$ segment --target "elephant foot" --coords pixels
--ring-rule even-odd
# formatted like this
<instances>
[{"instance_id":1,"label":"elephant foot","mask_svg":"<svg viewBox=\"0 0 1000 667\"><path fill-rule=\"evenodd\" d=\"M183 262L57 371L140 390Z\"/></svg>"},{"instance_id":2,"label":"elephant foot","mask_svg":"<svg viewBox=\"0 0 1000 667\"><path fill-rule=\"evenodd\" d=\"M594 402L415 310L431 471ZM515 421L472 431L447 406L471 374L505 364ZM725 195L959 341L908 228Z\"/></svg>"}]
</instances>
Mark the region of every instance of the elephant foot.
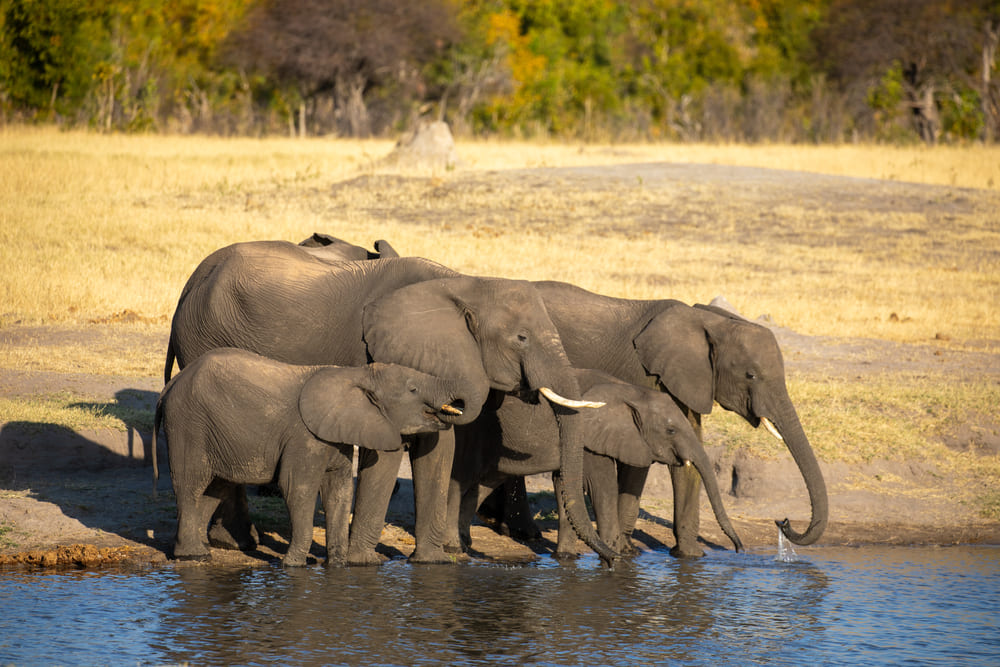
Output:
<instances>
[{"instance_id":1,"label":"elephant foot","mask_svg":"<svg viewBox=\"0 0 1000 667\"><path fill-rule=\"evenodd\" d=\"M379 566L388 559L375 551L374 549L355 552L350 552L343 563L349 566Z\"/></svg>"},{"instance_id":2,"label":"elephant foot","mask_svg":"<svg viewBox=\"0 0 1000 667\"><path fill-rule=\"evenodd\" d=\"M569 551L561 551L557 549L552 555L556 560L574 560L579 558L579 554L575 552Z\"/></svg>"},{"instance_id":3,"label":"elephant foot","mask_svg":"<svg viewBox=\"0 0 1000 667\"><path fill-rule=\"evenodd\" d=\"M256 527L251 524L248 528L232 531L221 523L216 522L211 525L208 532L209 544L214 547L229 550L252 551L258 547L259 537Z\"/></svg>"},{"instance_id":4,"label":"elephant foot","mask_svg":"<svg viewBox=\"0 0 1000 667\"><path fill-rule=\"evenodd\" d=\"M439 548L435 549L418 547L409 557L408 562L418 564L431 564L452 563L456 561L455 556L447 554L443 548Z\"/></svg>"},{"instance_id":5,"label":"elephant foot","mask_svg":"<svg viewBox=\"0 0 1000 667\"><path fill-rule=\"evenodd\" d=\"M462 545L445 544L443 548L446 554L461 554L465 551Z\"/></svg>"},{"instance_id":6,"label":"elephant foot","mask_svg":"<svg viewBox=\"0 0 1000 667\"><path fill-rule=\"evenodd\" d=\"M638 548L634 546L630 539L624 538L617 539L608 543L611 548L623 557L632 557L636 556L641 552Z\"/></svg>"},{"instance_id":7,"label":"elephant foot","mask_svg":"<svg viewBox=\"0 0 1000 667\"><path fill-rule=\"evenodd\" d=\"M186 561L192 561L205 562L211 560L211 555L210 551L185 551L175 547L173 557L175 560Z\"/></svg>"},{"instance_id":8,"label":"elephant foot","mask_svg":"<svg viewBox=\"0 0 1000 667\"><path fill-rule=\"evenodd\" d=\"M305 567L307 564L307 560L305 556L298 556L290 557L287 553L282 560L282 567L289 568Z\"/></svg>"},{"instance_id":9,"label":"elephant foot","mask_svg":"<svg viewBox=\"0 0 1000 667\"><path fill-rule=\"evenodd\" d=\"M704 551L700 548L696 546L694 547L688 546L676 545L670 549L670 555L676 558L682 559L699 558L704 556Z\"/></svg>"}]
</instances>

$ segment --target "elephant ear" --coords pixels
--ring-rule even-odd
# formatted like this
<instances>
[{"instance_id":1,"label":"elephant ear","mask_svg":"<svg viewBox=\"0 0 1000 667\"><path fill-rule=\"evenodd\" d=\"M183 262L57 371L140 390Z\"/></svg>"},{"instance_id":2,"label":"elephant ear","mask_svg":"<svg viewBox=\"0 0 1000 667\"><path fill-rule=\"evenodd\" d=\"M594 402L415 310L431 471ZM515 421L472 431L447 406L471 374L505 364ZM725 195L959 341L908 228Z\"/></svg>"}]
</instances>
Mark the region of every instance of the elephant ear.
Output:
<instances>
[{"instance_id":1,"label":"elephant ear","mask_svg":"<svg viewBox=\"0 0 1000 667\"><path fill-rule=\"evenodd\" d=\"M588 434L585 447L592 452L613 458L622 463L636 467L649 467L653 462L652 453L642 435L642 419L638 410L615 393L616 389L613 384L607 387L597 387L583 396L588 400L601 401L605 403L604 407L579 413L577 417L588 421L586 430Z\"/></svg>"},{"instance_id":2,"label":"elephant ear","mask_svg":"<svg viewBox=\"0 0 1000 667\"><path fill-rule=\"evenodd\" d=\"M374 242L374 247L379 259L380 258L395 258L400 257L399 253L389 244L389 242L383 239L379 239Z\"/></svg>"},{"instance_id":3,"label":"elephant ear","mask_svg":"<svg viewBox=\"0 0 1000 667\"><path fill-rule=\"evenodd\" d=\"M478 316L459 295L466 280L461 278L427 280L400 288L368 304L363 312L363 336L370 360L394 363L440 377L457 379L464 393L468 419L473 420L488 397L490 382L484 367L477 337Z\"/></svg>"},{"instance_id":4,"label":"elephant ear","mask_svg":"<svg viewBox=\"0 0 1000 667\"><path fill-rule=\"evenodd\" d=\"M699 414L709 414L713 407L715 387L710 339L699 314L689 306L679 304L665 310L651 319L633 341L642 364L648 373L657 375L660 381L672 395Z\"/></svg>"},{"instance_id":5,"label":"elephant ear","mask_svg":"<svg viewBox=\"0 0 1000 667\"><path fill-rule=\"evenodd\" d=\"M331 368L318 369L304 384L299 395L299 410L303 423L314 436L323 441L336 444L347 444L375 450L388 451L399 449L402 445L401 437L397 429L385 416L377 404L377 399L366 389L357 383L359 368Z\"/></svg>"}]
</instances>

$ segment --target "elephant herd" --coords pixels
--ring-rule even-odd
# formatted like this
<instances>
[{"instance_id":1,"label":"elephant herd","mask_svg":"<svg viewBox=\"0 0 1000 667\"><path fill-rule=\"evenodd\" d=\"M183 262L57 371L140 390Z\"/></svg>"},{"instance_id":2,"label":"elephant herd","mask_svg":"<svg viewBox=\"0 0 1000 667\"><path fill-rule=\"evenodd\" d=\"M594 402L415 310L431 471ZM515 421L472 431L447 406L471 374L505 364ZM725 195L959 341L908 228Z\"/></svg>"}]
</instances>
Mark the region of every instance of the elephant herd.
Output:
<instances>
[{"instance_id":1,"label":"elephant herd","mask_svg":"<svg viewBox=\"0 0 1000 667\"><path fill-rule=\"evenodd\" d=\"M781 520L780 530L795 544L813 544L824 531L828 513L825 481L786 389L781 352L771 331L723 310L671 300L632 300L599 295L566 283L467 276L424 258L402 257L385 241L376 241L374 252L320 233L302 242L262 241L239 243L219 249L200 263L183 288L171 324L162 391L156 407L154 438L163 426L177 507L175 558L206 559L212 547L255 549L258 536L249 514L245 485L278 483L288 507L293 534L283 564L305 565L318 494L326 520L327 564L379 564L377 547L404 451L409 453L414 485L415 543L410 562L448 562L451 554L470 548L470 524L483 501L497 488L522 489L505 511L524 517L523 475L552 472L561 525L555 555L571 554L577 535L609 565L634 550L630 541L648 471L653 462L669 466L674 496L674 556L698 557L699 497L702 482L718 523L738 551L743 547L728 517L701 435L701 419L716 403L784 440L803 475L812 507L811 522L801 534ZM589 493L597 524L596 531L584 502ZM351 465L358 447L357 486Z\"/></svg>"}]
</instances>

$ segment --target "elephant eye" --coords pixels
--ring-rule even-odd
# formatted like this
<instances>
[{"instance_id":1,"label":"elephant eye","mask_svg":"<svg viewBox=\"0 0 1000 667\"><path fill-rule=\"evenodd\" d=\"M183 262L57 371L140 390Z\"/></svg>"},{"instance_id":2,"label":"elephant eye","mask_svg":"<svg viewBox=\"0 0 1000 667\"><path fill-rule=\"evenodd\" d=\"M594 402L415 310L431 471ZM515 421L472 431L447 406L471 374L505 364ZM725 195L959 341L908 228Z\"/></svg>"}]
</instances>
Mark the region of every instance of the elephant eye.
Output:
<instances>
[{"instance_id":1,"label":"elephant eye","mask_svg":"<svg viewBox=\"0 0 1000 667\"><path fill-rule=\"evenodd\" d=\"M517 343L523 346L528 343L528 338L527 334L523 333L519 333L516 335Z\"/></svg>"},{"instance_id":2,"label":"elephant eye","mask_svg":"<svg viewBox=\"0 0 1000 667\"><path fill-rule=\"evenodd\" d=\"M747 371L746 375L747 379L752 380L756 380L757 378L757 373L754 371Z\"/></svg>"}]
</instances>

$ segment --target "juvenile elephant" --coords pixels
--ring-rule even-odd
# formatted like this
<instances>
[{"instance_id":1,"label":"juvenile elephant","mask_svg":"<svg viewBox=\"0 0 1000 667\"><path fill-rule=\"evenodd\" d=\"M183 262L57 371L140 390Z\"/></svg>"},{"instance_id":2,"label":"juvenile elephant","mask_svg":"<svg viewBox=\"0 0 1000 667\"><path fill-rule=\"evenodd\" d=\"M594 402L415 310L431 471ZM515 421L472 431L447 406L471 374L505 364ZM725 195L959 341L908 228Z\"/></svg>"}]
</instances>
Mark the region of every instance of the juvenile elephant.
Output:
<instances>
[{"instance_id":1,"label":"juvenile elephant","mask_svg":"<svg viewBox=\"0 0 1000 667\"><path fill-rule=\"evenodd\" d=\"M692 465L704 481L706 491L720 526L739 551L741 543L726 514L711 464L691 424L669 395L653 389L623 382L601 371L578 370L578 378L584 399L605 404L600 410L585 410L565 418L564 436L580 439L585 447L585 481L594 508L600 537L619 553L630 548L619 517L619 492L616 478L606 476L618 464L646 468L655 462L676 466ZM560 432L551 406L530 396L506 396L497 396L474 423L456 428L456 452L449 492L449 536L445 547L454 552L470 545L470 525L480 503L509 476L552 472L560 499L559 452ZM560 502L560 529L556 555L571 554L574 539Z\"/></svg>"},{"instance_id":2,"label":"juvenile elephant","mask_svg":"<svg viewBox=\"0 0 1000 667\"><path fill-rule=\"evenodd\" d=\"M556 330L534 285L525 281L465 276L428 260L409 257L350 262L324 262L306 248L285 242L270 241L235 244L214 252L198 266L183 289L172 322L164 374L168 380L175 362L182 368L212 348L227 346L245 349L288 363L357 366L373 361L396 363L457 381L465 414L445 420L455 425L475 420L491 389L502 392L541 391L548 400L579 408L579 387ZM415 563L448 561L443 549L446 491L454 450L454 433L448 431L428 436L411 436L408 441L414 478L416 509L416 547L411 558ZM355 517L350 527L349 563L379 563L375 551L403 452L380 454L377 458L363 450L359 473ZM599 540L584 512L582 477L583 448L564 445L559 455L570 519L579 527L582 539L608 562L618 555ZM214 538L241 544L247 527L240 511L228 511L213 528Z\"/></svg>"},{"instance_id":3,"label":"juvenile elephant","mask_svg":"<svg viewBox=\"0 0 1000 667\"><path fill-rule=\"evenodd\" d=\"M359 367L293 366L238 349L220 348L205 353L165 385L156 407L154 435L163 424L177 506L178 525L174 551L175 559L207 558L210 553L205 542L207 525L220 500L236 485L268 483L276 478L288 506L293 533L283 564L290 566L304 566L311 541L317 493L321 493L325 513L328 562L342 562L347 554L354 446L385 452L402 448L401 435L436 432L448 428L445 417L461 415L461 410L452 405L457 396L453 384L415 370L393 364L375 363Z\"/></svg>"}]
</instances>

